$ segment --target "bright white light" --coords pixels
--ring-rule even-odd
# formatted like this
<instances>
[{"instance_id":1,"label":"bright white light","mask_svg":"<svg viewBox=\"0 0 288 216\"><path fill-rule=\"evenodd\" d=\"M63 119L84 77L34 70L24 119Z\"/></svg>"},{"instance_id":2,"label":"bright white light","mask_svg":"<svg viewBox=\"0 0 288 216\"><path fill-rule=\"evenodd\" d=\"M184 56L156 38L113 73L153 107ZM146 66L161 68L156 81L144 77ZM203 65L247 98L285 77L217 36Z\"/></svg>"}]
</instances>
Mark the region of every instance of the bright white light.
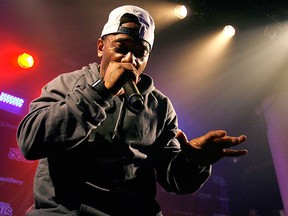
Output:
<instances>
[{"instance_id":1,"label":"bright white light","mask_svg":"<svg viewBox=\"0 0 288 216\"><path fill-rule=\"evenodd\" d=\"M224 36L230 38L234 36L235 34L235 28L234 27L230 25L226 25L223 30L223 32Z\"/></svg>"},{"instance_id":2,"label":"bright white light","mask_svg":"<svg viewBox=\"0 0 288 216\"><path fill-rule=\"evenodd\" d=\"M1 91L0 98L0 102L3 102L14 106L19 107L19 108L23 106L24 100L21 98L16 97L12 95L2 92Z\"/></svg>"},{"instance_id":3,"label":"bright white light","mask_svg":"<svg viewBox=\"0 0 288 216\"><path fill-rule=\"evenodd\" d=\"M178 5L175 7L174 14L178 19L183 19L187 16L188 12L187 8L183 5Z\"/></svg>"}]
</instances>

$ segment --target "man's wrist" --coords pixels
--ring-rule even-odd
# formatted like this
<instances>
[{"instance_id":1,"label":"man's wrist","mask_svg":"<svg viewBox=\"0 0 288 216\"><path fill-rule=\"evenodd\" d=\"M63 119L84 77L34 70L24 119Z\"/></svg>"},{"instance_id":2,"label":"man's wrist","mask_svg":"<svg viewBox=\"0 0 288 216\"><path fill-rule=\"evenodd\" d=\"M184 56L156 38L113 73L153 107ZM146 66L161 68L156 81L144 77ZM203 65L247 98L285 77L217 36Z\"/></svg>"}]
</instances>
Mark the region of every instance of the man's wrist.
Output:
<instances>
[{"instance_id":1,"label":"man's wrist","mask_svg":"<svg viewBox=\"0 0 288 216\"><path fill-rule=\"evenodd\" d=\"M106 100L107 99L108 101L112 100L113 94L109 91L110 90L106 88L104 84L104 80L100 79L96 80L91 86L91 88L97 92L102 98Z\"/></svg>"}]
</instances>

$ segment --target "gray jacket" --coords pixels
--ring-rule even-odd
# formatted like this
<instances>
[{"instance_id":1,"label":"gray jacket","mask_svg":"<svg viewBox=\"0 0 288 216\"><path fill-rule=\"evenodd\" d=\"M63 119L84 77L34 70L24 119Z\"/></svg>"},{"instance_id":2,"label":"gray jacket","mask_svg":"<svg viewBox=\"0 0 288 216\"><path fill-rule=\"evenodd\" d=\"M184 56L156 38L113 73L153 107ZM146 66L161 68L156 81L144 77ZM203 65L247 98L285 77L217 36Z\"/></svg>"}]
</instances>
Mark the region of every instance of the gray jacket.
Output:
<instances>
[{"instance_id":1,"label":"gray jacket","mask_svg":"<svg viewBox=\"0 0 288 216\"><path fill-rule=\"evenodd\" d=\"M75 215L90 208L108 215L156 215L160 210L158 203L154 199L156 191L156 180L165 190L181 194L193 193L198 190L210 175L211 167L199 167L186 161L181 152L181 148L175 136L178 129L177 116L169 99L154 87L152 79L148 75L142 74L140 81L137 85L144 98L144 109L138 112L129 109L123 97L115 96L111 99L103 98L89 86L99 77L99 66L95 63L71 73L62 74L47 84L43 89L40 97L31 102L30 111L24 118L18 128L17 137L19 146L25 157L31 160L39 160L34 183L34 193L35 203L29 215Z\"/></svg>"}]
</instances>

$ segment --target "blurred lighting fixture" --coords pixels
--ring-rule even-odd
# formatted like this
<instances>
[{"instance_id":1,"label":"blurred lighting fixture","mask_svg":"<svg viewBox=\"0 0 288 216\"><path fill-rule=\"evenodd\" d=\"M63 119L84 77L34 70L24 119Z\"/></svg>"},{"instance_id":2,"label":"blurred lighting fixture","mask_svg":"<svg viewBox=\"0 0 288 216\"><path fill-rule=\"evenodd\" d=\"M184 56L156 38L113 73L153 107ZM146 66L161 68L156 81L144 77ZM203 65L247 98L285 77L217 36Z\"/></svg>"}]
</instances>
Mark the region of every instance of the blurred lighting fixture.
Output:
<instances>
[{"instance_id":1,"label":"blurred lighting fixture","mask_svg":"<svg viewBox=\"0 0 288 216\"><path fill-rule=\"evenodd\" d=\"M224 36L230 38L234 36L235 34L235 28L234 27L230 25L226 25L223 30L223 32Z\"/></svg>"},{"instance_id":2,"label":"blurred lighting fixture","mask_svg":"<svg viewBox=\"0 0 288 216\"><path fill-rule=\"evenodd\" d=\"M275 39L277 35L277 31L275 26L269 25L268 24L265 28L264 33L265 36L270 39L273 40Z\"/></svg>"},{"instance_id":3,"label":"blurred lighting fixture","mask_svg":"<svg viewBox=\"0 0 288 216\"><path fill-rule=\"evenodd\" d=\"M25 101L21 98L16 97L12 95L2 92L1 91L0 98L0 102L5 102L3 103L9 104L16 107L20 107L19 108L23 106L24 102Z\"/></svg>"},{"instance_id":4,"label":"blurred lighting fixture","mask_svg":"<svg viewBox=\"0 0 288 216\"><path fill-rule=\"evenodd\" d=\"M26 53L24 53L20 55L19 54L18 61L19 66L25 69L27 69L33 67L34 63L34 59L33 58L30 54Z\"/></svg>"},{"instance_id":5,"label":"blurred lighting fixture","mask_svg":"<svg viewBox=\"0 0 288 216\"><path fill-rule=\"evenodd\" d=\"M183 19L187 16L188 12L188 11L186 7L187 6L182 5L178 5L175 7L174 14L178 19Z\"/></svg>"}]
</instances>

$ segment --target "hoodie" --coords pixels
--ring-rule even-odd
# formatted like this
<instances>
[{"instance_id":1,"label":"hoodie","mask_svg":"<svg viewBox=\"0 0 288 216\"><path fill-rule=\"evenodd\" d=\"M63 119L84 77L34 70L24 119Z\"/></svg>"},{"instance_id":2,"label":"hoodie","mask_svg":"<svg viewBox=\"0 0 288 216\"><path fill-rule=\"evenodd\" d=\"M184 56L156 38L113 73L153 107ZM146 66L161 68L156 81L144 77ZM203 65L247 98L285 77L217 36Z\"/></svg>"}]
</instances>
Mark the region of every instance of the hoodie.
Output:
<instances>
[{"instance_id":1,"label":"hoodie","mask_svg":"<svg viewBox=\"0 0 288 216\"><path fill-rule=\"evenodd\" d=\"M64 215L73 212L82 212L81 215L91 215L83 213L91 208L106 215L157 215L161 210L155 198L157 181L166 191L182 194L192 193L198 190L208 178L211 172L211 167L199 167L185 160L179 143L175 137L178 130L177 116L170 100L154 86L153 81L147 74L141 74L141 79L137 86L144 99L144 108L138 112L128 107L124 96L116 96L109 98L102 98L90 85L99 78L99 66L96 62L77 71L61 74L43 87L41 96L31 102L29 112L20 123L17 133L18 145L26 159L39 161L34 180L34 196L35 202L28 215Z\"/></svg>"}]
</instances>

